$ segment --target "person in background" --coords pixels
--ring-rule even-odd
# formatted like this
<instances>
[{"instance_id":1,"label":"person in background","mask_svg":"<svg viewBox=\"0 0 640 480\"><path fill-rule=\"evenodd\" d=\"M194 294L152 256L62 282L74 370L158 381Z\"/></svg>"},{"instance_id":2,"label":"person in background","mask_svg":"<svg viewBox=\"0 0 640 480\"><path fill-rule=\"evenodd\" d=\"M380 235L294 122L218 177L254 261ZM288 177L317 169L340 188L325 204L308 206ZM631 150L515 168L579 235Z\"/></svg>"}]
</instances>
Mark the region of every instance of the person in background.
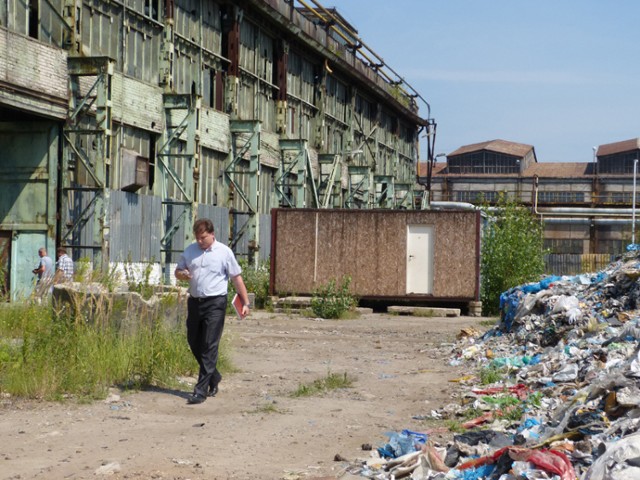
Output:
<instances>
[{"instance_id":1,"label":"person in background","mask_svg":"<svg viewBox=\"0 0 640 480\"><path fill-rule=\"evenodd\" d=\"M57 249L57 258L55 279L56 283L69 282L73 280L74 270L74 265L72 260L67 254L66 249L61 247Z\"/></svg>"},{"instance_id":2,"label":"person in background","mask_svg":"<svg viewBox=\"0 0 640 480\"><path fill-rule=\"evenodd\" d=\"M51 285L54 273L54 269L53 260L47 254L47 250L43 247L38 250L38 254L40 258L38 266L32 270L33 274L37 275L36 291L36 295L40 298L47 294Z\"/></svg>"},{"instance_id":3,"label":"person in background","mask_svg":"<svg viewBox=\"0 0 640 480\"><path fill-rule=\"evenodd\" d=\"M204 402L208 396L215 396L218 391L218 385L222 378L217 368L219 346L224 326L227 303L228 281L231 280L243 304L241 314L243 318L249 314L249 300L247 290L241 275L242 271L231 249L215 239L213 223L208 219L204 218L196 221L193 227L195 242L186 247L177 264L174 276L179 280L187 280L189 284L189 296L187 306L187 338L190 348L200 367L198 379L193 392L188 398L188 404L199 404Z\"/></svg>"}]
</instances>

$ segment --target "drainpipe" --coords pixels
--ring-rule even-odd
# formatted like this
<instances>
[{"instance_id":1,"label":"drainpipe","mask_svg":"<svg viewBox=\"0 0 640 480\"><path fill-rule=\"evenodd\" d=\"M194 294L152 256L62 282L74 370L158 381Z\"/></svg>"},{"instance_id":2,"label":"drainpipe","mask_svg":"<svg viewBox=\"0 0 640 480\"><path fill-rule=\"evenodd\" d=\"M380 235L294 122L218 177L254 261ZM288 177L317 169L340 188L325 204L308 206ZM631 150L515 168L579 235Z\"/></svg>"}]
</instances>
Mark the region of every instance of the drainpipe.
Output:
<instances>
[{"instance_id":1,"label":"drainpipe","mask_svg":"<svg viewBox=\"0 0 640 480\"><path fill-rule=\"evenodd\" d=\"M421 208L422 209L429 209L431 204L431 190L432 172L434 164L439 156L444 156L445 154L434 155L435 142L437 125L433 119L429 119L426 125L421 128L420 131L424 128L426 128L426 133L424 136L427 140L427 174L426 183L423 183L420 179L419 175L417 175L417 183L425 187Z\"/></svg>"},{"instance_id":2,"label":"drainpipe","mask_svg":"<svg viewBox=\"0 0 640 480\"><path fill-rule=\"evenodd\" d=\"M632 206L632 244L635 244L635 220L636 198L636 184L637 170L638 158L634 159L633 182Z\"/></svg>"},{"instance_id":3,"label":"drainpipe","mask_svg":"<svg viewBox=\"0 0 640 480\"><path fill-rule=\"evenodd\" d=\"M585 217L581 218L571 217L547 217L544 219L544 223L548 223L581 224L587 225L591 224L604 225L627 225L631 223L631 219L627 218L593 218L593 219Z\"/></svg>"},{"instance_id":4,"label":"drainpipe","mask_svg":"<svg viewBox=\"0 0 640 480\"><path fill-rule=\"evenodd\" d=\"M583 208L561 207L549 207L551 208L546 208L542 211L536 209L536 214L540 215L549 214L573 216L598 216L621 217L628 217L634 215L634 209L632 208L617 209L607 208Z\"/></svg>"}]
</instances>

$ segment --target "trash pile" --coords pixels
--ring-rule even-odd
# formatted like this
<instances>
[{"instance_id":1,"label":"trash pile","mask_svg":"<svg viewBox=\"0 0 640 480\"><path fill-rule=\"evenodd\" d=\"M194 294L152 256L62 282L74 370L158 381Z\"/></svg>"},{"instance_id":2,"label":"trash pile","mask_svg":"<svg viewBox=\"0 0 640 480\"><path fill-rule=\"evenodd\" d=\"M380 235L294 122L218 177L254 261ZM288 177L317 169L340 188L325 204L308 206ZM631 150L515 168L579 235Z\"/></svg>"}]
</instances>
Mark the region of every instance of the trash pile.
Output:
<instances>
[{"instance_id":1,"label":"trash pile","mask_svg":"<svg viewBox=\"0 0 640 480\"><path fill-rule=\"evenodd\" d=\"M498 325L479 337L465 337L457 342L452 352L451 365L467 365L477 373L459 380L463 390L462 401L430 413L433 418L445 419L458 432L446 446L439 446L430 440L427 432L389 432L389 443L379 448L373 457L349 469L349 475L382 480L404 478L415 480L449 479L526 480L628 480L640 478L640 256L634 248L600 273L570 277L549 277L540 282L518 286L502 294L501 301L501 318Z\"/></svg>"}]
</instances>

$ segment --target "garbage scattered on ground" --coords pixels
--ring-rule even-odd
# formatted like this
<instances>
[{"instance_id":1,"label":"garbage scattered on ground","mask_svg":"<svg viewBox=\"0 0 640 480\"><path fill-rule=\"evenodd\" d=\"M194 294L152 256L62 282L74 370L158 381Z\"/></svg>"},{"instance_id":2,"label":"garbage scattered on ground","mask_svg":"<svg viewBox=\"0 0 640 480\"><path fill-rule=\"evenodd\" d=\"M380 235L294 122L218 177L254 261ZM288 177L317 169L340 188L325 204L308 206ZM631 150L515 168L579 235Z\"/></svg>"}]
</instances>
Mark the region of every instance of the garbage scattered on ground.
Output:
<instances>
[{"instance_id":1,"label":"garbage scattered on ground","mask_svg":"<svg viewBox=\"0 0 640 480\"><path fill-rule=\"evenodd\" d=\"M551 277L504 292L500 300L501 313L499 324L484 334L462 332L452 350L451 365L464 365L476 373L454 380L463 393L461 401L412 419L446 422L449 429L457 432L447 445L438 445L429 438L428 431L386 432L389 441L373 448L368 459L352 463L347 470L349 474L379 480L406 478L413 480L485 479L490 480L628 480L640 478L640 256L637 248L628 248L628 252L601 272L586 275Z\"/></svg>"}]
</instances>

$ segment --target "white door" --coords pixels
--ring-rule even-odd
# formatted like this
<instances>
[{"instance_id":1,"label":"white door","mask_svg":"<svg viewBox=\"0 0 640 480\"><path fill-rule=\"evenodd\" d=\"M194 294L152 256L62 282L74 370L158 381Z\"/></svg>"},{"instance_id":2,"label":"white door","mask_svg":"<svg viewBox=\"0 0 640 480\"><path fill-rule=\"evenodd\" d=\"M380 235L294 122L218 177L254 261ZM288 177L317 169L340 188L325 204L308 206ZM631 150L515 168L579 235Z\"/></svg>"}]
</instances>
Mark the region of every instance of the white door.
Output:
<instances>
[{"instance_id":1,"label":"white door","mask_svg":"<svg viewBox=\"0 0 640 480\"><path fill-rule=\"evenodd\" d=\"M434 227L425 225L407 225L407 280L406 294L431 294L433 289L434 240Z\"/></svg>"}]
</instances>

